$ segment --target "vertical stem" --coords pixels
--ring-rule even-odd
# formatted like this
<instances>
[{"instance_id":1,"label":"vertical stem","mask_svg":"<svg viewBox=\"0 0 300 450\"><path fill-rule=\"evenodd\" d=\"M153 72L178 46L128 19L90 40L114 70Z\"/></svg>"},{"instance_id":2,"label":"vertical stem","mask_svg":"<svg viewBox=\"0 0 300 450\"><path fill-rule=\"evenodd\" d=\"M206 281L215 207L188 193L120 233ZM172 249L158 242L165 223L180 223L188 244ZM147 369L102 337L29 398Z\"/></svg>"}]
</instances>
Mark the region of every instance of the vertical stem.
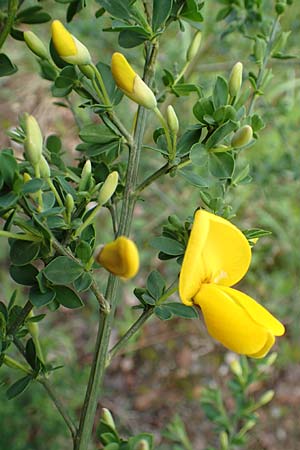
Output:
<instances>
[{"instance_id":1,"label":"vertical stem","mask_svg":"<svg viewBox=\"0 0 300 450\"><path fill-rule=\"evenodd\" d=\"M117 292L119 281L115 276L110 275L105 296L111 307L110 313L107 311L99 312L99 323L94 355L85 398L81 413L79 427L74 446L74 450L87 450L91 437L95 414L99 397L100 389L102 385L108 351L109 340L117 302ZM136 185L138 172L139 159L144 133L146 116L146 112L144 108L139 108L136 129L134 139L134 144L130 147L127 170L126 183L119 227L118 234L129 234L135 201L134 189ZM147 57L145 65L144 78L147 83L150 84L154 73L154 67L157 51L156 45L149 44L147 51Z\"/></svg>"},{"instance_id":2,"label":"vertical stem","mask_svg":"<svg viewBox=\"0 0 300 450\"><path fill-rule=\"evenodd\" d=\"M19 2L18 0L9 0L8 3L8 7L7 18L3 29L0 35L0 49L1 49L6 39L10 32L13 25L16 13L17 13Z\"/></svg>"}]
</instances>

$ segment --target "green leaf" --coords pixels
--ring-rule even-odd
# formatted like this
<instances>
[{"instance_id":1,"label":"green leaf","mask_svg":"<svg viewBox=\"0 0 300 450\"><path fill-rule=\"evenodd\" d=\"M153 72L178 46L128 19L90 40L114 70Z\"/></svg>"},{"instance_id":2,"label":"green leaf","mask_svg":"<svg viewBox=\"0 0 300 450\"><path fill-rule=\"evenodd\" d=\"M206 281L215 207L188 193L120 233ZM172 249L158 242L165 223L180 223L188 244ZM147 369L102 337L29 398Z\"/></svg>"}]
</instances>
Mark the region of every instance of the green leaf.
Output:
<instances>
[{"instance_id":1,"label":"green leaf","mask_svg":"<svg viewBox=\"0 0 300 450\"><path fill-rule=\"evenodd\" d=\"M92 248L86 241L80 241L76 248L76 255L83 263L87 263L90 259L92 254L93 249Z\"/></svg>"},{"instance_id":2,"label":"green leaf","mask_svg":"<svg viewBox=\"0 0 300 450\"><path fill-rule=\"evenodd\" d=\"M179 83L172 87L172 92L178 96L186 96L190 94L192 92L197 92L200 97L200 90L198 86L194 84L190 83Z\"/></svg>"},{"instance_id":3,"label":"green leaf","mask_svg":"<svg viewBox=\"0 0 300 450\"><path fill-rule=\"evenodd\" d=\"M62 146L61 139L56 135L51 135L47 137L46 144L47 149L52 153L56 153L54 154L60 153Z\"/></svg>"},{"instance_id":4,"label":"green leaf","mask_svg":"<svg viewBox=\"0 0 300 450\"><path fill-rule=\"evenodd\" d=\"M164 291L165 287L165 282L163 278L159 272L155 270L153 270L149 275L147 279L147 283L146 286L148 291L152 297L156 300L160 299Z\"/></svg>"},{"instance_id":5,"label":"green leaf","mask_svg":"<svg viewBox=\"0 0 300 450\"><path fill-rule=\"evenodd\" d=\"M91 274L87 272L84 272L80 277L75 280L73 284L76 291L78 292L82 292L88 290L93 280Z\"/></svg>"},{"instance_id":6,"label":"green leaf","mask_svg":"<svg viewBox=\"0 0 300 450\"><path fill-rule=\"evenodd\" d=\"M37 258L40 250L40 243L36 242L25 241L17 240L13 240L10 250L10 256L12 264L18 266L22 266L26 265Z\"/></svg>"},{"instance_id":7,"label":"green leaf","mask_svg":"<svg viewBox=\"0 0 300 450\"><path fill-rule=\"evenodd\" d=\"M41 292L39 287L37 286L33 286L30 290L29 295L29 299L33 306L37 307L41 307L47 305L53 301L55 297L56 294L55 294L54 290L48 288L43 292Z\"/></svg>"},{"instance_id":8,"label":"green leaf","mask_svg":"<svg viewBox=\"0 0 300 450\"><path fill-rule=\"evenodd\" d=\"M265 124L262 118L257 114L255 114L251 116L251 126L252 128L254 133L258 132L259 131L265 127Z\"/></svg>"},{"instance_id":9,"label":"green leaf","mask_svg":"<svg viewBox=\"0 0 300 450\"><path fill-rule=\"evenodd\" d=\"M59 256L54 259L43 269L43 273L46 278L50 281L55 284L62 284L62 285L71 283L77 279L83 272L83 268L77 262L66 256Z\"/></svg>"},{"instance_id":10,"label":"green leaf","mask_svg":"<svg viewBox=\"0 0 300 450\"><path fill-rule=\"evenodd\" d=\"M20 266L11 265L10 268L10 274L14 281L15 281L19 284L30 286L34 285L37 282L36 277L39 273L37 269L33 265L29 264L28 265Z\"/></svg>"},{"instance_id":11,"label":"green leaf","mask_svg":"<svg viewBox=\"0 0 300 450\"><path fill-rule=\"evenodd\" d=\"M200 166L205 166L208 162L209 154L204 145L200 143L195 143L192 147L190 154L190 158L193 164Z\"/></svg>"},{"instance_id":12,"label":"green leaf","mask_svg":"<svg viewBox=\"0 0 300 450\"><path fill-rule=\"evenodd\" d=\"M237 123L233 121L229 120L229 121L225 123L216 129L210 136L207 140L205 144L206 148L209 149L215 146L233 131L237 128Z\"/></svg>"},{"instance_id":13,"label":"green leaf","mask_svg":"<svg viewBox=\"0 0 300 450\"><path fill-rule=\"evenodd\" d=\"M41 76L45 79L50 81L54 81L56 79L57 75L57 73L55 69L50 63L49 61L39 59L38 62L40 66L41 70Z\"/></svg>"},{"instance_id":14,"label":"green leaf","mask_svg":"<svg viewBox=\"0 0 300 450\"><path fill-rule=\"evenodd\" d=\"M3 53L0 53L0 77L8 76L14 74L18 70L17 66L13 64L10 60L8 56Z\"/></svg>"},{"instance_id":15,"label":"green leaf","mask_svg":"<svg viewBox=\"0 0 300 450\"><path fill-rule=\"evenodd\" d=\"M228 94L228 86L227 82L223 77L219 76L218 76L214 87L213 94L213 102L216 110L222 106L227 104Z\"/></svg>"},{"instance_id":16,"label":"green leaf","mask_svg":"<svg viewBox=\"0 0 300 450\"><path fill-rule=\"evenodd\" d=\"M85 142L93 144L97 143L98 144L106 144L114 140L119 139L119 137L104 125L102 124L89 124L91 125L84 126L81 130L79 134L80 138Z\"/></svg>"},{"instance_id":17,"label":"green leaf","mask_svg":"<svg viewBox=\"0 0 300 450\"><path fill-rule=\"evenodd\" d=\"M184 5L180 13L180 17L190 20L194 22L202 22L203 20L202 13L201 15L200 11L204 4L204 2L200 3L199 2L198 0L184 0Z\"/></svg>"},{"instance_id":18,"label":"green leaf","mask_svg":"<svg viewBox=\"0 0 300 450\"><path fill-rule=\"evenodd\" d=\"M158 250L163 252L169 255L178 256L184 253L185 248L184 247L181 243L173 239L162 236L154 238L150 241L150 245Z\"/></svg>"},{"instance_id":19,"label":"green leaf","mask_svg":"<svg viewBox=\"0 0 300 450\"><path fill-rule=\"evenodd\" d=\"M233 173L235 164L234 160L232 156L229 152L225 152L223 153L210 153L209 158L209 165L208 163L209 170L213 176L214 176L221 179L226 178L231 178L231 177Z\"/></svg>"},{"instance_id":20,"label":"green leaf","mask_svg":"<svg viewBox=\"0 0 300 450\"><path fill-rule=\"evenodd\" d=\"M188 306L181 303L176 302L172 302L164 305L165 306L166 306L171 313L176 316L188 319L193 319L198 317L197 311L192 306Z\"/></svg>"},{"instance_id":21,"label":"green leaf","mask_svg":"<svg viewBox=\"0 0 300 450\"><path fill-rule=\"evenodd\" d=\"M5 183L9 186L12 186L15 176L18 170L18 165L11 151L9 150L2 150L0 153L0 167L1 173Z\"/></svg>"},{"instance_id":22,"label":"green leaf","mask_svg":"<svg viewBox=\"0 0 300 450\"><path fill-rule=\"evenodd\" d=\"M6 392L7 397L9 400L19 395L23 392L25 391L25 390L29 385L32 379L33 378L29 375L26 376L20 379L12 385L9 388Z\"/></svg>"},{"instance_id":23,"label":"green leaf","mask_svg":"<svg viewBox=\"0 0 300 450\"><path fill-rule=\"evenodd\" d=\"M190 169L185 168L183 169L178 170L178 175L182 177L191 184L197 187L208 187L208 182L206 179L190 170Z\"/></svg>"},{"instance_id":24,"label":"green leaf","mask_svg":"<svg viewBox=\"0 0 300 450\"><path fill-rule=\"evenodd\" d=\"M43 180L39 178L33 178L25 183L23 186L22 191L25 194L29 194L38 192L42 187L43 185Z\"/></svg>"},{"instance_id":25,"label":"green leaf","mask_svg":"<svg viewBox=\"0 0 300 450\"><path fill-rule=\"evenodd\" d=\"M172 8L173 2L173 0L153 0L153 4L152 23L152 28L154 32L164 25L170 14Z\"/></svg>"},{"instance_id":26,"label":"green leaf","mask_svg":"<svg viewBox=\"0 0 300 450\"><path fill-rule=\"evenodd\" d=\"M212 116L214 112L214 106L212 100L207 98L202 98L194 105L193 109L193 113L198 120L203 123L205 123L204 117L207 116Z\"/></svg>"},{"instance_id":27,"label":"green leaf","mask_svg":"<svg viewBox=\"0 0 300 450\"><path fill-rule=\"evenodd\" d=\"M55 299L62 305L67 308L72 309L80 308L80 307L84 306L84 304L80 298L73 290L66 286L54 286L55 294L56 292L56 297Z\"/></svg>"},{"instance_id":28,"label":"green leaf","mask_svg":"<svg viewBox=\"0 0 300 450\"><path fill-rule=\"evenodd\" d=\"M161 320L168 320L172 318L172 312L165 306L167 305L159 305L154 308L154 314Z\"/></svg>"},{"instance_id":29,"label":"green leaf","mask_svg":"<svg viewBox=\"0 0 300 450\"><path fill-rule=\"evenodd\" d=\"M9 209L13 207L17 202L19 198L19 197L16 193L12 192L10 192L6 194L0 196L0 208L5 209Z\"/></svg>"},{"instance_id":30,"label":"green leaf","mask_svg":"<svg viewBox=\"0 0 300 450\"><path fill-rule=\"evenodd\" d=\"M129 27L129 29L121 31L119 35L119 37L118 41L120 46L124 48L132 48L142 44L143 43L150 37L148 33L144 32L143 28L139 27L141 29L137 31L133 28L137 28L135 27Z\"/></svg>"},{"instance_id":31,"label":"green leaf","mask_svg":"<svg viewBox=\"0 0 300 450\"><path fill-rule=\"evenodd\" d=\"M113 16L117 18L119 18L123 20L130 20L131 18L131 13L130 15L131 10L130 6L132 2L129 0L97 0L97 3L104 7L107 12Z\"/></svg>"},{"instance_id":32,"label":"green leaf","mask_svg":"<svg viewBox=\"0 0 300 450\"><path fill-rule=\"evenodd\" d=\"M198 125L194 125L194 126L188 128L180 138L178 141L177 148L177 154L181 156L188 154L192 146L199 141L202 131L202 127Z\"/></svg>"}]
</instances>

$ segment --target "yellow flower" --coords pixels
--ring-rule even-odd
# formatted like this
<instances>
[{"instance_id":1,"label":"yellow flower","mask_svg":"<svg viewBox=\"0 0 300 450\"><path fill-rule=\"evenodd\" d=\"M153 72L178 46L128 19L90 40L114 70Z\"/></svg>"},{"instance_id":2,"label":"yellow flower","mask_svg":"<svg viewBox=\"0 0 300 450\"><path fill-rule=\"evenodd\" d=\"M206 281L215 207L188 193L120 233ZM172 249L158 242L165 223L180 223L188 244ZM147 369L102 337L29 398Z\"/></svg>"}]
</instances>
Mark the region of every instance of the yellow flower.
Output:
<instances>
[{"instance_id":1,"label":"yellow flower","mask_svg":"<svg viewBox=\"0 0 300 450\"><path fill-rule=\"evenodd\" d=\"M209 334L229 349L235 352L257 358L265 356L275 342L275 336L280 336L284 334L284 326L264 308L249 296L231 287L242 279L249 267L251 259L251 249L246 238L241 231L228 221L220 217L203 210L197 210L184 258L180 275L179 286L179 293L183 304L200 306Z\"/></svg>"},{"instance_id":2,"label":"yellow flower","mask_svg":"<svg viewBox=\"0 0 300 450\"><path fill-rule=\"evenodd\" d=\"M155 109L157 105L156 99L152 91L132 68L123 54L115 52L112 57L112 74L117 85L128 97L137 103L146 108L151 109Z\"/></svg>"},{"instance_id":3,"label":"yellow flower","mask_svg":"<svg viewBox=\"0 0 300 450\"><path fill-rule=\"evenodd\" d=\"M89 52L87 48L69 32L59 20L54 20L51 25L52 33L52 38L54 46L59 56L65 61L70 64L83 65L91 64L91 57Z\"/></svg>"},{"instance_id":4,"label":"yellow flower","mask_svg":"<svg viewBox=\"0 0 300 450\"><path fill-rule=\"evenodd\" d=\"M105 245L102 248L96 257L96 260L107 270L115 275L120 277L124 279L128 279L134 277L137 273L139 269L139 255L137 247L133 241L124 236L120 236L115 240Z\"/></svg>"}]
</instances>

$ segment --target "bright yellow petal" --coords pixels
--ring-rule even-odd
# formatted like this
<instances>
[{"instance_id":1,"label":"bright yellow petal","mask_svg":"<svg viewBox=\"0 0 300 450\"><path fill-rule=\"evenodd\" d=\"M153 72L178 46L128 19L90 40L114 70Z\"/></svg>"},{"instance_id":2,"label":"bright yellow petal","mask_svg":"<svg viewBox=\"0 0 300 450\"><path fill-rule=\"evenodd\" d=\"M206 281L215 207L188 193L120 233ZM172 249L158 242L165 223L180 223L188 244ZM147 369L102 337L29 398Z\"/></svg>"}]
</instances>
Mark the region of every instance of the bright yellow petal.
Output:
<instances>
[{"instance_id":1,"label":"bright yellow petal","mask_svg":"<svg viewBox=\"0 0 300 450\"><path fill-rule=\"evenodd\" d=\"M112 55L112 61L111 66L112 74L116 83L119 88L129 94L133 94L134 85L134 81L137 75L135 71L132 68L123 54L117 52Z\"/></svg>"},{"instance_id":2,"label":"bright yellow petal","mask_svg":"<svg viewBox=\"0 0 300 450\"><path fill-rule=\"evenodd\" d=\"M274 344L275 342L275 337L271 334L269 332L268 338L264 346L259 352L252 354L247 355L250 356L253 358L262 358L267 355L267 354Z\"/></svg>"},{"instance_id":3,"label":"bright yellow petal","mask_svg":"<svg viewBox=\"0 0 300 450\"><path fill-rule=\"evenodd\" d=\"M268 344L270 335L269 330L255 322L245 309L234 300L230 294L233 289L226 288L226 293L222 286L211 284L203 284L194 299L194 303L200 306L203 314L204 320L210 335L229 349L240 354L255 355L264 350Z\"/></svg>"},{"instance_id":4,"label":"bright yellow petal","mask_svg":"<svg viewBox=\"0 0 300 450\"><path fill-rule=\"evenodd\" d=\"M227 293L231 298L243 308L244 308L251 317L257 324L262 326L266 328L272 334L276 336L280 336L284 334L285 330L284 326L266 309L261 305L249 296L242 292L235 289L232 289L224 286L220 286L223 292Z\"/></svg>"},{"instance_id":5,"label":"bright yellow petal","mask_svg":"<svg viewBox=\"0 0 300 450\"><path fill-rule=\"evenodd\" d=\"M209 230L203 250L203 257L207 270L210 274L210 282L227 286L232 286L242 279L249 267L251 260L251 248L246 238L240 230L226 219L220 217L205 211L201 209L201 221L206 217L209 222Z\"/></svg>"},{"instance_id":6,"label":"bright yellow petal","mask_svg":"<svg viewBox=\"0 0 300 450\"><path fill-rule=\"evenodd\" d=\"M134 277L138 271L139 267L139 257L138 250L134 242L124 236L120 236L115 240L111 242L106 244L100 251L100 252L96 258L99 263L107 270L115 275L125 279L128 279Z\"/></svg>"},{"instance_id":7,"label":"bright yellow petal","mask_svg":"<svg viewBox=\"0 0 300 450\"><path fill-rule=\"evenodd\" d=\"M77 54L77 49L75 41L73 37L69 32L63 25L59 20L54 20L51 26L53 43L58 54L62 57L68 56L72 56Z\"/></svg>"},{"instance_id":8,"label":"bright yellow petal","mask_svg":"<svg viewBox=\"0 0 300 450\"><path fill-rule=\"evenodd\" d=\"M204 215L202 210L198 210L195 214L194 221L187 246L184 257L180 274L179 283L179 294L183 303L187 305L192 305L193 303L192 299L200 289L201 283L205 280L208 275L206 269L202 256L204 246L209 230L209 216L205 214Z\"/></svg>"}]
</instances>

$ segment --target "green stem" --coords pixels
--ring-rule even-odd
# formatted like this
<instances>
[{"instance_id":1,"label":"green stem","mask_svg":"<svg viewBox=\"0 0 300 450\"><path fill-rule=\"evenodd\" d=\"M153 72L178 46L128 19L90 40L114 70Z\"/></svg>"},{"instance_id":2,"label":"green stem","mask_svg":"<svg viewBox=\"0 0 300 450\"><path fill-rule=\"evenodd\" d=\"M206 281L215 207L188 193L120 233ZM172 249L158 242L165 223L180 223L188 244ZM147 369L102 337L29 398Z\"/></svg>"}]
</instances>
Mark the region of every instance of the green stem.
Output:
<instances>
[{"instance_id":1,"label":"green stem","mask_svg":"<svg viewBox=\"0 0 300 450\"><path fill-rule=\"evenodd\" d=\"M118 353L120 349L124 347L131 338L143 325L152 315L154 310L154 307L150 307L150 308L144 311L143 312L140 316L120 339L115 345L109 352L107 358L106 365L107 367L110 363L113 357Z\"/></svg>"},{"instance_id":2,"label":"green stem","mask_svg":"<svg viewBox=\"0 0 300 450\"><path fill-rule=\"evenodd\" d=\"M259 94L259 91L263 81L267 64L272 51L273 44L276 37L277 28L279 23L280 16L278 15L274 20L269 39L267 45L265 53L261 66L260 66L256 82L256 89L253 93L249 106L249 113L247 114L251 115L253 111L255 104L256 99Z\"/></svg>"},{"instance_id":3,"label":"green stem","mask_svg":"<svg viewBox=\"0 0 300 450\"><path fill-rule=\"evenodd\" d=\"M76 426L73 421L69 414L66 410L63 404L59 398L54 391L53 387L52 386L47 379L43 375L43 377L37 379L38 382L43 385L49 396L52 400L63 419L68 428L69 429L72 436L73 440L75 440L76 432Z\"/></svg>"},{"instance_id":4,"label":"green stem","mask_svg":"<svg viewBox=\"0 0 300 450\"><path fill-rule=\"evenodd\" d=\"M48 177L46 181L51 190L52 191L59 206L64 208L64 205L54 185L51 179L49 178Z\"/></svg>"},{"instance_id":5,"label":"green stem","mask_svg":"<svg viewBox=\"0 0 300 450\"><path fill-rule=\"evenodd\" d=\"M27 241L34 241L36 242L41 241L41 238L35 235L29 234L27 233L21 234L10 232L11 231L0 230L0 236L15 239Z\"/></svg>"},{"instance_id":6,"label":"green stem","mask_svg":"<svg viewBox=\"0 0 300 450\"><path fill-rule=\"evenodd\" d=\"M96 78L101 90L102 96L104 103L106 106L111 108L111 103L102 77L100 73L95 65L91 65L94 70L94 71ZM98 94L99 90L99 88L97 91ZM94 88L95 86L93 82Z\"/></svg>"},{"instance_id":7,"label":"green stem","mask_svg":"<svg viewBox=\"0 0 300 450\"><path fill-rule=\"evenodd\" d=\"M93 222L96 216L100 210L102 206L101 204L94 208L88 217L77 229L74 234L75 237L80 236L80 235L85 228Z\"/></svg>"},{"instance_id":8,"label":"green stem","mask_svg":"<svg viewBox=\"0 0 300 450\"><path fill-rule=\"evenodd\" d=\"M28 375L32 375L32 370L28 367L12 358L7 355L4 355L3 363L7 366L21 371Z\"/></svg>"},{"instance_id":9,"label":"green stem","mask_svg":"<svg viewBox=\"0 0 300 450\"><path fill-rule=\"evenodd\" d=\"M40 211L44 210L43 209L43 205L42 190L40 189L37 193L38 204L39 206ZM41 178L40 175L40 169L38 164L36 164L35 166L34 164L34 169L36 179L37 178Z\"/></svg>"},{"instance_id":10,"label":"green stem","mask_svg":"<svg viewBox=\"0 0 300 450\"><path fill-rule=\"evenodd\" d=\"M80 422L74 449L77 450L87 450L91 436L100 390L104 376L110 336L117 302L117 292L119 281L115 276L110 275L107 286L105 298L110 302L111 309L109 313L105 314L99 313L99 323L94 355L85 398L80 418ZM144 108L139 107L134 139L134 144L130 147L129 152L125 189L122 207L118 234L129 234L136 197L133 194L137 180L139 160L145 127L146 113ZM156 45L150 44L147 50L144 78L149 86L153 76L155 62L157 51Z\"/></svg>"},{"instance_id":11,"label":"green stem","mask_svg":"<svg viewBox=\"0 0 300 450\"><path fill-rule=\"evenodd\" d=\"M19 0L9 0L8 3L7 19L0 35L0 49L1 49L4 43L10 32L14 22L15 16L17 12L19 4Z\"/></svg>"}]
</instances>

